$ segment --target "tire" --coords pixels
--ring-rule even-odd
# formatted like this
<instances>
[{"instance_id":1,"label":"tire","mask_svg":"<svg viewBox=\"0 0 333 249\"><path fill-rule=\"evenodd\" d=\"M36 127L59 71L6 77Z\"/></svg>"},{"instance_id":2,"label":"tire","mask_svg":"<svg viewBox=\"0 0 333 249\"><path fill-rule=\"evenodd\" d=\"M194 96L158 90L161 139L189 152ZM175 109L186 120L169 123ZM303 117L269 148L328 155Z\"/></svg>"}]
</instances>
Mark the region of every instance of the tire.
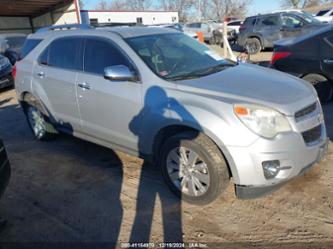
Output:
<instances>
[{"instance_id":1,"label":"tire","mask_svg":"<svg viewBox=\"0 0 333 249\"><path fill-rule=\"evenodd\" d=\"M57 132L54 127L47 119L44 114L43 114L35 107L31 105L28 105L25 111L26 117L30 127L36 139L40 140L41 141L47 141L53 139L57 133Z\"/></svg>"},{"instance_id":2,"label":"tire","mask_svg":"<svg viewBox=\"0 0 333 249\"><path fill-rule=\"evenodd\" d=\"M250 55L253 55L258 53L261 52L262 48L260 40L257 38L248 38L245 43L245 47L247 51Z\"/></svg>"},{"instance_id":3,"label":"tire","mask_svg":"<svg viewBox=\"0 0 333 249\"><path fill-rule=\"evenodd\" d=\"M213 36L211 37L210 37L209 41L209 45L215 45L216 43L215 37Z\"/></svg>"},{"instance_id":4,"label":"tire","mask_svg":"<svg viewBox=\"0 0 333 249\"><path fill-rule=\"evenodd\" d=\"M225 159L217 147L208 137L201 133L193 132L183 132L169 138L165 141L159 154L161 159L160 164L163 176L166 183L175 194L181 199L197 205L204 205L212 202L225 190L229 183L229 171ZM189 163L187 166L183 166L180 162L181 158L181 152L187 160L191 158L196 158L193 164ZM195 165L195 168L191 167L191 165ZM182 182L185 184L181 187Z\"/></svg>"},{"instance_id":5,"label":"tire","mask_svg":"<svg viewBox=\"0 0 333 249\"><path fill-rule=\"evenodd\" d=\"M324 76L317 74L309 74L302 78L312 84L315 88L318 94L319 100L320 100L322 104L326 104L332 99L333 93L333 88L331 82L324 77Z\"/></svg>"}]
</instances>

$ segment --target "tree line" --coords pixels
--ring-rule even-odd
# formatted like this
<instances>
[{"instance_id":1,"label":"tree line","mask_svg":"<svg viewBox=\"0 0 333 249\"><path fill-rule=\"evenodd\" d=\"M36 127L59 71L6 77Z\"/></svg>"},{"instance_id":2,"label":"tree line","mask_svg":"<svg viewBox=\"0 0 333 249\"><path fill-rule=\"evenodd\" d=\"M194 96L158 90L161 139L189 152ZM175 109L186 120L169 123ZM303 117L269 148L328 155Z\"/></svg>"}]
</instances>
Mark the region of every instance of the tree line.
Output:
<instances>
[{"instance_id":1,"label":"tree line","mask_svg":"<svg viewBox=\"0 0 333 249\"><path fill-rule=\"evenodd\" d=\"M252 0L157 0L99 0L94 8L101 10L154 10L178 11L179 15L179 19L181 22L185 22L189 20L196 20L201 19L221 21L226 17L236 17L241 18L245 17ZM317 6L321 4L333 2L333 0L281 0L281 7L302 8ZM80 0L82 6L84 5L84 1Z\"/></svg>"}]
</instances>

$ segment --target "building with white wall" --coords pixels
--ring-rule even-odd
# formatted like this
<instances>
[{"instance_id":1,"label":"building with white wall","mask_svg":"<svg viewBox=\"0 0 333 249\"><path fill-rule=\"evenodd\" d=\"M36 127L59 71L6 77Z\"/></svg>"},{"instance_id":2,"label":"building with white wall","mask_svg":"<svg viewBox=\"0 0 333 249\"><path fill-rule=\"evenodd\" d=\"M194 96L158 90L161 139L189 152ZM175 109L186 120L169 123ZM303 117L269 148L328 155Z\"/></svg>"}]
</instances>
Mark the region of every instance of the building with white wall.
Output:
<instances>
[{"instance_id":1,"label":"building with white wall","mask_svg":"<svg viewBox=\"0 0 333 249\"><path fill-rule=\"evenodd\" d=\"M107 23L139 23L144 25L165 24L178 23L179 19L178 12L158 11L119 11L91 10L81 10L81 15L82 23L86 24Z\"/></svg>"}]
</instances>

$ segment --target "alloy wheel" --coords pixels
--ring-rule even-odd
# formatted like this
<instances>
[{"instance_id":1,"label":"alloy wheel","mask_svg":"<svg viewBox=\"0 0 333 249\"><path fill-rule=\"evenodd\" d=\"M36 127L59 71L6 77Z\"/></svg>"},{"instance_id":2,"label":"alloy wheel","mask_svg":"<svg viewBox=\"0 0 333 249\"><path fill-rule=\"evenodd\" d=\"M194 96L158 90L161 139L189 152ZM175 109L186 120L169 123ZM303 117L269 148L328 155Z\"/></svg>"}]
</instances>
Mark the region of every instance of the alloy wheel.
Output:
<instances>
[{"instance_id":1,"label":"alloy wheel","mask_svg":"<svg viewBox=\"0 0 333 249\"><path fill-rule=\"evenodd\" d=\"M209 187L210 183L210 177L207 165L200 157L196 152L190 149L183 147L179 147L170 151L167 157L167 170L169 177L172 182L182 193L187 195L196 197L201 196L206 193Z\"/></svg>"}]
</instances>

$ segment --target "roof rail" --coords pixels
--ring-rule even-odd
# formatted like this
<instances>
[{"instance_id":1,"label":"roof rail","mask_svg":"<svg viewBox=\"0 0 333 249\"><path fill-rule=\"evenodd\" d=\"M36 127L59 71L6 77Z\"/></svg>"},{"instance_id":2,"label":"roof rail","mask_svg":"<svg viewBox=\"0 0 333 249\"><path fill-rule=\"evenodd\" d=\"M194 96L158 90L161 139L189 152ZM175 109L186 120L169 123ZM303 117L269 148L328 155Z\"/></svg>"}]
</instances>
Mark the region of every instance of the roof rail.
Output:
<instances>
[{"instance_id":1,"label":"roof rail","mask_svg":"<svg viewBox=\"0 0 333 249\"><path fill-rule=\"evenodd\" d=\"M62 30L83 29L81 30L91 29L93 28L89 25L85 24L66 24L64 25L57 25L44 27L37 30L36 33L40 33L49 31Z\"/></svg>"}]
</instances>

